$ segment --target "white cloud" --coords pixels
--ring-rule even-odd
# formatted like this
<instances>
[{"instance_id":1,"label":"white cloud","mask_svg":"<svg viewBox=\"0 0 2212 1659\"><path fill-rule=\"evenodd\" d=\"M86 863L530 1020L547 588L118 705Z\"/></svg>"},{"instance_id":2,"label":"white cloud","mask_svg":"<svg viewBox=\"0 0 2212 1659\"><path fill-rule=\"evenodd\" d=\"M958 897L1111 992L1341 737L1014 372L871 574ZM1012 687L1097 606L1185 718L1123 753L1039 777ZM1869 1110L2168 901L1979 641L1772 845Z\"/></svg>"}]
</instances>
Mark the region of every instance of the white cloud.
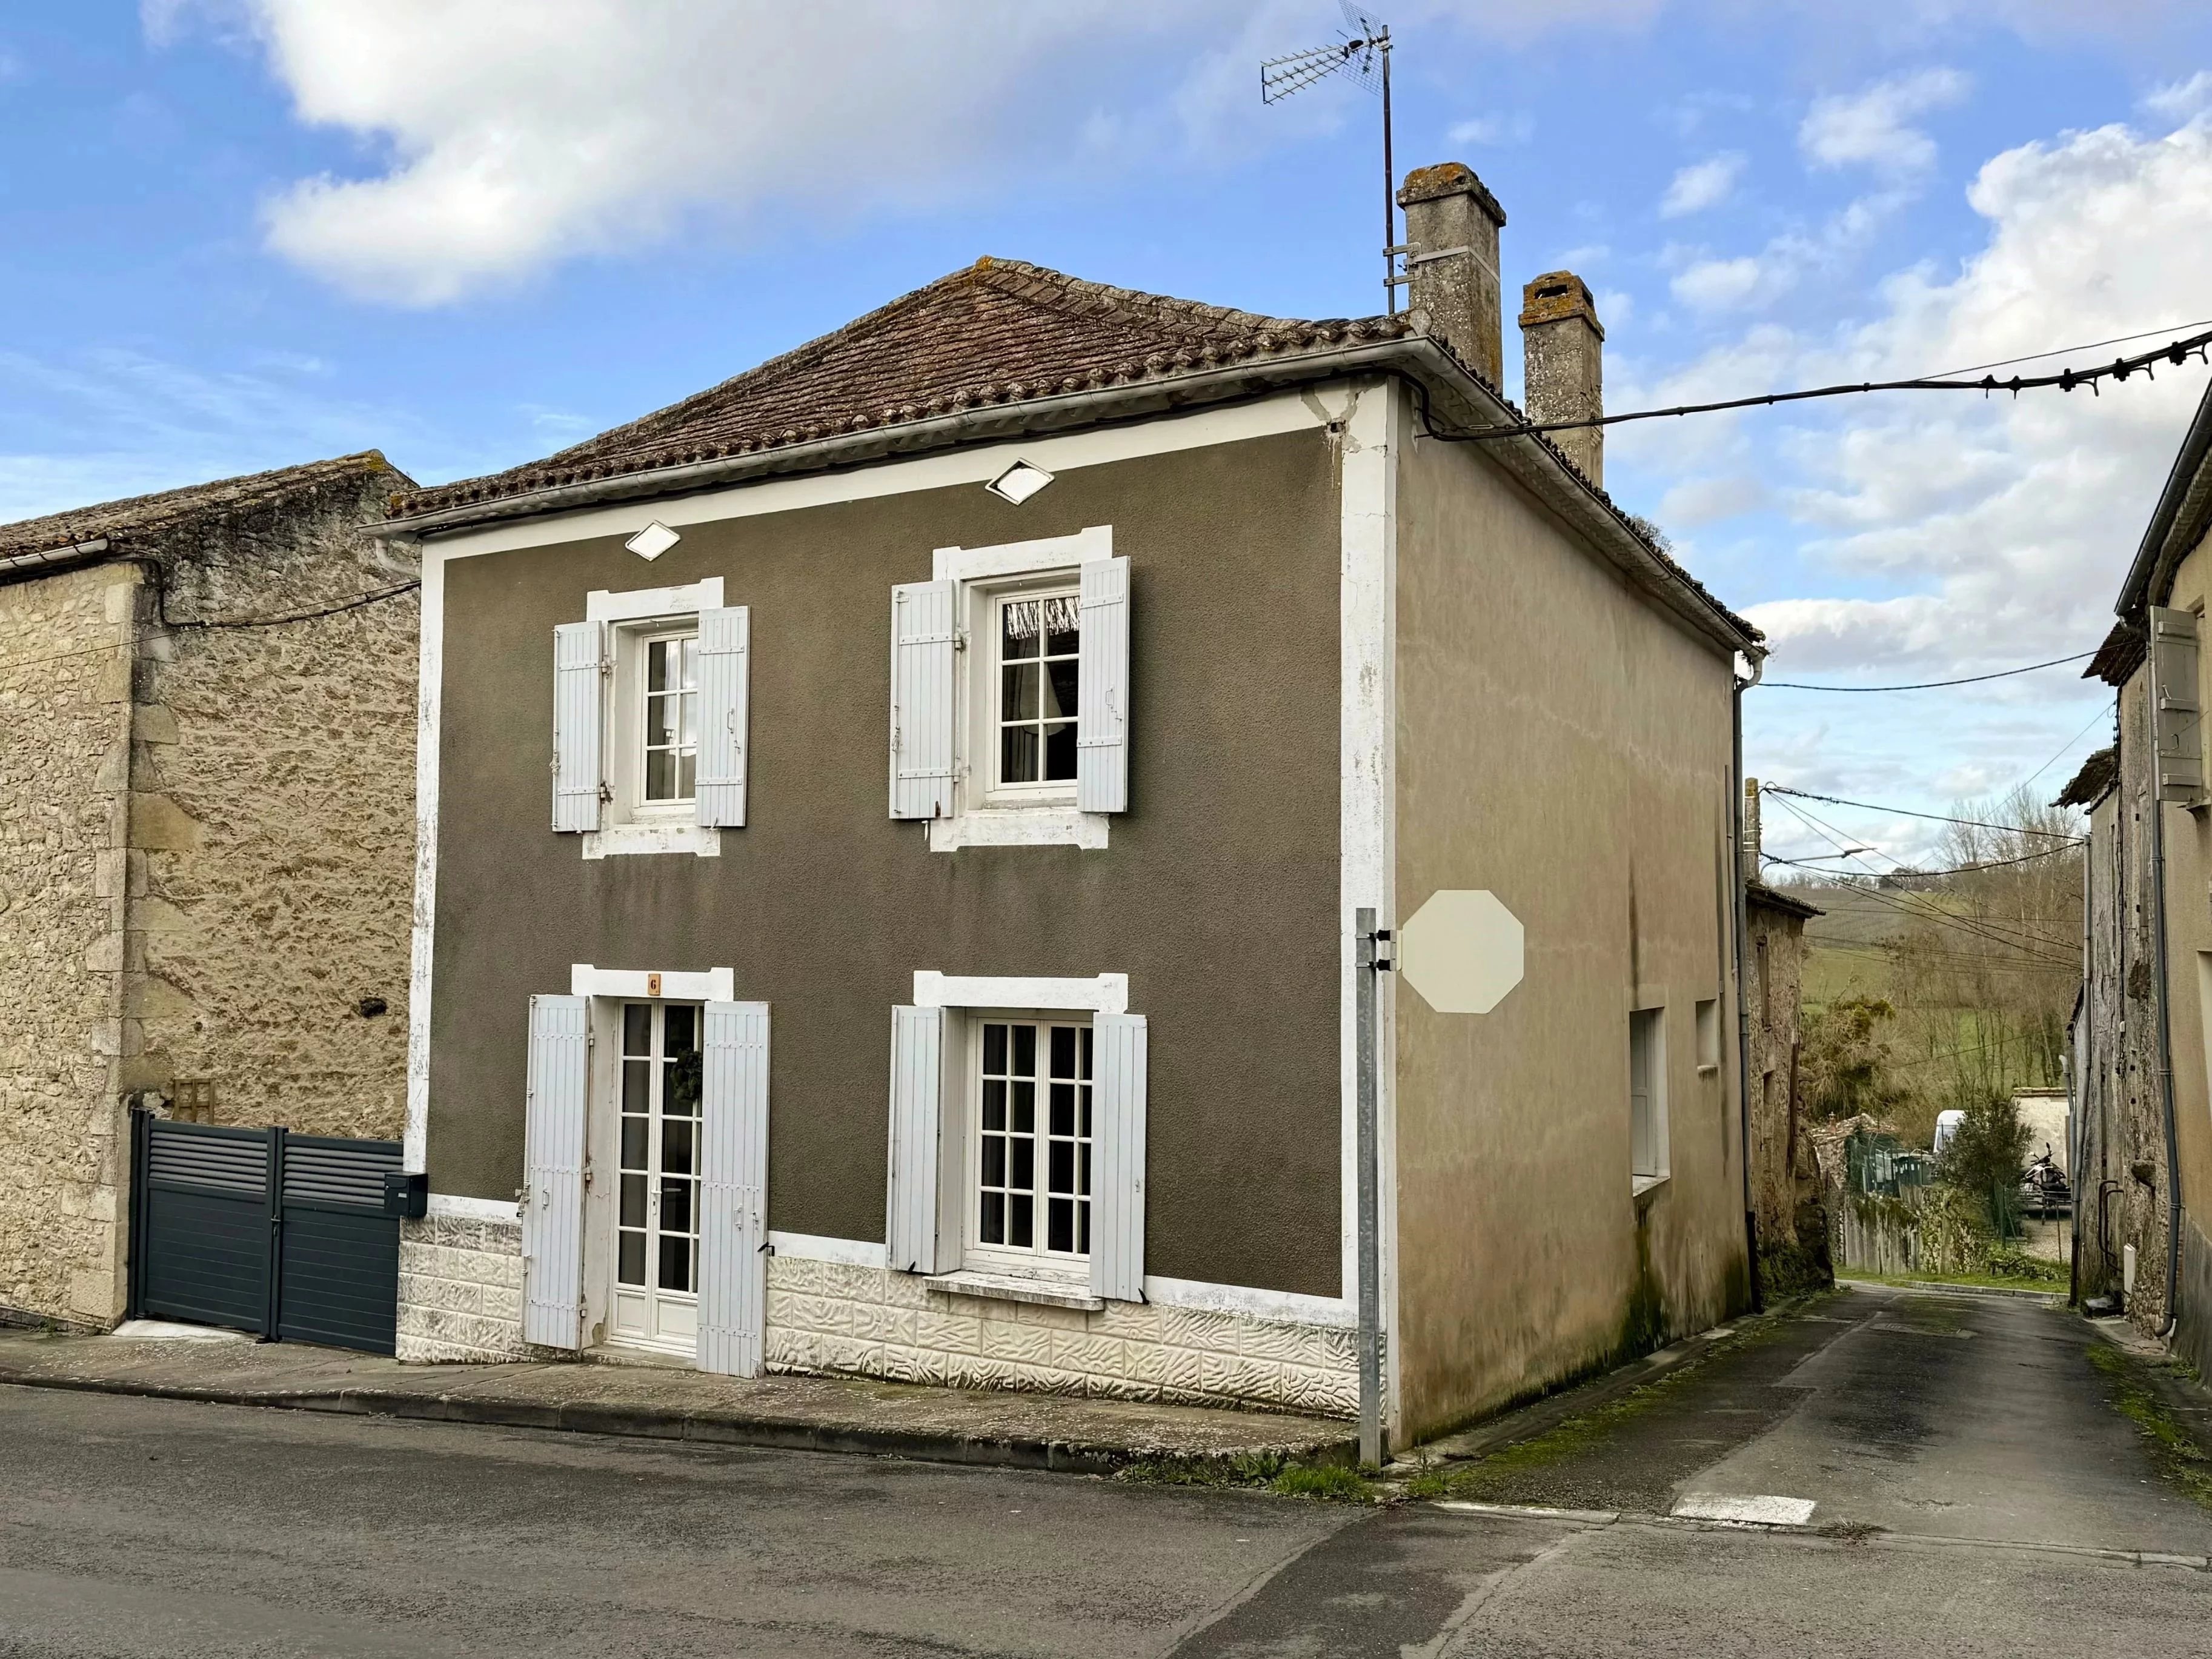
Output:
<instances>
[{"instance_id":1,"label":"white cloud","mask_svg":"<svg viewBox=\"0 0 2212 1659\"><path fill-rule=\"evenodd\" d=\"M1862 164L1890 173L1911 173L1931 166L1936 155L1933 139L1908 123L1914 118L1962 101L1972 87L1967 76L1947 68L1933 68L1907 76L1880 82L1855 94L1826 96L1815 100L1801 125L1798 143L1809 161L1826 168Z\"/></svg>"},{"instance_id":2,"label":"white cloud","mask_svg":"<svg viewBox=\"0 0 2212 1659\"><path fill-rule=\"evenodd\" d=\"M2212 106L2212 70L2198 70L2186 80L2160 87L2143 97L2142 103L2151 112L2176 120L2185 120Z\"/></svg>"},{"instance_id":3,"label":"white cloud","mask_svg":"<svg viewBox=\"0 0 2212 1659\"><path fill-rule=\"evenodd\" d=\"M1661 501L1658 520L1668 528L1694 528L1758 509L1767 503L1767 489L1758 479L1742 475L1691 478L1669 489Z\"/></svg>"},{"instance_id":4,"label":"white cloud","mask_svg":"<svg viewBox=\"0 0 2212 1659\"><path fill-rule=\"evenodd\" d=\"M1485 147L1516 146L1528 143L1534 134L1534 117L1525 112L1510 115L1498 114L1474 118L1459 122L1448 128L1447 137L1451 143Z\"/></svg>"},{"instance_id":5,"label":"white cloud","mask_svg":"<svg viewBox=\"0 0 2212 1659\"><path fill-rule=\"evenodd\" d=\"M1659 210L1662 218L1674 218L1699 212L1725 203L1732 195L1747 162L1741 152L1724 152L1678 170L1662 198Z\"/></svg>"},{"instance_id":6,"label":"white cloud","mask_svg":"<svg viewBox=\"0 0 2212 1659\"><path fill-rule=\"evenodd\" d=\"M1771 289L1779 274L1754 257L1742 256L1727 259L1703 258L1687 266L1672 279L1670 289L1677 299L1699 311L1716 312L1741 307L1764 289Z\"/></svg>"}]
</instances>

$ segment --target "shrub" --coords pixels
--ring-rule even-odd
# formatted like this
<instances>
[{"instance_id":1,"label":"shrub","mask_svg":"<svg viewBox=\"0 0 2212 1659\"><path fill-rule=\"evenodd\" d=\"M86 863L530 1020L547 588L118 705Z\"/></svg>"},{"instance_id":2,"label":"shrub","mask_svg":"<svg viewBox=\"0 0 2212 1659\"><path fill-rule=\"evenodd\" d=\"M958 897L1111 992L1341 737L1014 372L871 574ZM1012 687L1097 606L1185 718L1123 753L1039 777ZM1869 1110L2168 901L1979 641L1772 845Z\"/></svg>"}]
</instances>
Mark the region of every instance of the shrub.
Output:
<instances>
[{"instance_id":1,"label":"shrub","mask_svg":"<svg viewBox=\"0 0 2212 1659\"><path fill-rule=\"evenodd\" d=\"M2021 1121L2016 1101L2008 1094L1990 1091L1964 1095L1956 1103L1965 1115L1938 1164L1939 1179L1977 1198L1985 1207L1991 1231L2001 1239L2021 1237L2019 1192L2032 1131Z\"/></svg>"}]
</instances>

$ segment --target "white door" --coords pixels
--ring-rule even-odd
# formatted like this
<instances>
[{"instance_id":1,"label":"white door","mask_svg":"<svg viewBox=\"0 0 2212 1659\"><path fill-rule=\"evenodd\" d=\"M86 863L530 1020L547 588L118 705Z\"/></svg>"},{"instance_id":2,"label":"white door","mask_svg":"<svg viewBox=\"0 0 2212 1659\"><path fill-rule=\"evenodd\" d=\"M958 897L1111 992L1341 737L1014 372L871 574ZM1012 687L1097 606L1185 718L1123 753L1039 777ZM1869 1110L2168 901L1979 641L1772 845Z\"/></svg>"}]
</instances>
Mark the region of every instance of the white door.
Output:
<instances>
[{"instance_id":1,"label":"white door","mask_svg":"<svg viewBox=\"0 0 2212 1659\"><path fill-rule=\"evenodd\" d=\"M684 1004L629 1003L623 1006L619 1097L619 1195L609 1341L693 1355L698 1326L699 1142L702 1076L700 1007Z\"/></svg>"}]
</instances>

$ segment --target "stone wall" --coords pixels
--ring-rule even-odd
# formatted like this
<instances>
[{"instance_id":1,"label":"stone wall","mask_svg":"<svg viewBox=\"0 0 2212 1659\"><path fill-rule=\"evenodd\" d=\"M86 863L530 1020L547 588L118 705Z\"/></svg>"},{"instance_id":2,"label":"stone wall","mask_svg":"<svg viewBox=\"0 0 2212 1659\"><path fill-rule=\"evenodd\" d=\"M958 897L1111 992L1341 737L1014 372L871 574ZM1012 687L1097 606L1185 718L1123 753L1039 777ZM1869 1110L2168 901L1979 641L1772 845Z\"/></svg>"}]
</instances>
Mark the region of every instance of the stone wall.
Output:
<instances>
[{"instance_id":1,"label":"stone wall","mask_svg":"<svg viewBox=\"0 0 2212 1659\"><path fill-rule=\"evenodd\" d=\"M1357 1413L1358 1378L1352 1331L1229 1312L1112 1302L1100 1313L943 1292L913 1275L780 1254L769 1260L765 1362L771 1371L861 1375L920 1383L1205 1404L1258 1406L1342 1416ZM487 1361L546 1356L520 1340L520 1226L515 1222L431 1217L403 1228L398 1357L410 1361Z\"/></svg>"},{"instance_id":2,"label":"stone wall","mask_svg":"<svg viewBox=\"0 0 2212 1659\"><path fill-rule=\"evenodd\" d=\"M120 1159L127 1158L110 1074L121 1040L113 951L129 861L119 849L127 830L127 766L136 567L107 565L0 584L0 1308L6 1313L102 1326L112 1319Z\"/></svg>"},{"instance_id":3,"label":"stone wall","mask_svg":"<svg viewBox=\"0 0 2212 1659\"><path fill-rule=\"evenodd\" d=\"M122 1087L164 1090L177 1115L201 1121L392 1139L403 1131L413 836L415 692L419 595L410 590L329 616L266 626L196 626L295 616L394 589L408 579L356 526L377 515L393 475L384 472L263 522L233 526L221 546L186 550L167 568L163 611L140 664L132 843L143 853L145 895L134 902L132 949L142 952L125 1015L137 1023Z\"/></svg>"},{"instance_id":4,"label":"stone wall","mask_svg":"<svg viewBox=\"0 0 2212 1659\"><path fill-rule=\"evenodd\" d=\"M1831 1283L1830 1226L1811 1139L1804 1132L1798 1075L1801 1059L1800 1023L1806 952L1805 919L1753 886L1747 902L1745 1005L1747 1034L1752 1184L1762 1289L1770 1296L1791 1294ZM1723 1033L1724 1049L1735 1035Z\"/></svg>"}]
</instances>

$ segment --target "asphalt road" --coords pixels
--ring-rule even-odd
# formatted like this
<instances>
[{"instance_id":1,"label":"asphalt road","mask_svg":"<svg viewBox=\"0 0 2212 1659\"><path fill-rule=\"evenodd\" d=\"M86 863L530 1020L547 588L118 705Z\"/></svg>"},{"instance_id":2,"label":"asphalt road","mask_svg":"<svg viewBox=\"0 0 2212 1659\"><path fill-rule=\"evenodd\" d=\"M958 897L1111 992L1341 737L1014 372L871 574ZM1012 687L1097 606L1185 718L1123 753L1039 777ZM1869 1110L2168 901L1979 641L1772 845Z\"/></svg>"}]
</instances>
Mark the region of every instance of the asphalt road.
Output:
<instances>
[{"instance_id":1,"label":"asphalt road","mask_svg":"<svg viewBox=\"0 0 2212 1659\"><path fill-rule=\"evenodd\" d=\"M2059 1644L2117 1653L2212 1654L2212 1574L2136 1556L2212 1551L2212 1517L2160 1483L2134 1426L2113 1412L2072 1316L2024 1304L1942 1301L1857 1291L1717 1354L1689 1374L1467 1474L1457 1509L1414 1503L1383 1510L1053 1476L0 1388L0 1654L91 1656L1076 1654L1112 1656L2010 1654ZM1810 1502L1809 1531L1751 1532L1674 1517L1675 1508L1713 1499ZM1530 1515L1543 1503L1625 1513L1615 1521Z\"/></svg>"}]
</instances>

